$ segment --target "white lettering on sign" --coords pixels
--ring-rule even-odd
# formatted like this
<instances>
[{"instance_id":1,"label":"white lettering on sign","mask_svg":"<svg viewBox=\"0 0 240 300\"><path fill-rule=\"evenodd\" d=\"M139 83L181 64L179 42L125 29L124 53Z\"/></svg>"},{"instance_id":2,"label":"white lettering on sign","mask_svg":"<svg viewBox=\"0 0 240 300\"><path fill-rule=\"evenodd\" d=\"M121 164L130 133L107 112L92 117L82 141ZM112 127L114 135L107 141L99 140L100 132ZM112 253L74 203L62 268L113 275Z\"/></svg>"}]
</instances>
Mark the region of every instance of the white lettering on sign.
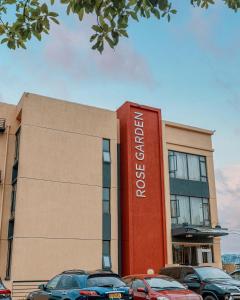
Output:
<instances>
[{"instance_id":1,"label":"white lettering on sign","mask_svg":"<svg viewBox=\"0 0 240 300\"><path fill-rule=\"evenodd\" d=\"M144 124L143 113L138 112L134 112L134 141L135 157L138 162L135 165L135 169L136 183L135 181L136 189L136 197L140 198L144 198L146 197L145 182L145 166L144 161L145 157L144 142Z\"/></svg>"}]
</instances>

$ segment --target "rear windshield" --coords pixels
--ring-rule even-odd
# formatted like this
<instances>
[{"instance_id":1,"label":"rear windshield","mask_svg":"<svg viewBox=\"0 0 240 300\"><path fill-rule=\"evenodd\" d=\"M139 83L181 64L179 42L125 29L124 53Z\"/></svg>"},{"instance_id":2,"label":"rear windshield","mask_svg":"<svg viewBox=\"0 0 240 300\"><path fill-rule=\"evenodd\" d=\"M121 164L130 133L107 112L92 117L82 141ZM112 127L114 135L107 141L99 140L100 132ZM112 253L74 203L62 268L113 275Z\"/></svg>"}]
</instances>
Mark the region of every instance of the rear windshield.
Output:
<instances>
[{"instance_id":1,"label":"rear windshield","mask_svg":"<svg viewBox=\"0 0 240 300\"><path fill-rule=\"evenodd\" d=\"M113 288L123 287L127 285L119 278L114 276L92 276L88 278L87 283L87 287L92 287L96 286L101 287L108 287Z\"/></svg>"},{"instance_id":2,"label":"rear windshield","mask_svg":"<svg viewBox=\"0 0 240 300\"><path fill-rule=\"evenodd\" d=\"M145 279L151 288L157 290L162 290L185 289L185 287L181 284L175 280L170 278L164 277L165 278L156 277L154 278L145 278Z\"/></svg>"},{"instance_id":3,"label":"rear windshield","mask_svg":"<svg viewBox=\"0 0 240 300\"><path fill-rule=\"evenodd\" d=\"M0 282L0 289L5 289L5 288L1 281Z\"/></svg>"}]
</instances>

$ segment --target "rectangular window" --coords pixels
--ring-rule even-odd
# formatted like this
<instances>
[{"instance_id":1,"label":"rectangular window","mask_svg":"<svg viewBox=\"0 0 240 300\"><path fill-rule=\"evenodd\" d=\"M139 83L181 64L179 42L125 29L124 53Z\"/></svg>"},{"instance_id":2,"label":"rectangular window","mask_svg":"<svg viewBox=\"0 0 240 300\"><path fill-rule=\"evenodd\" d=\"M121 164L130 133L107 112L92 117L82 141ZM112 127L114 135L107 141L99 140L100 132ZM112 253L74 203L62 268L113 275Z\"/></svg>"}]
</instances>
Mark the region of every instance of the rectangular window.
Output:
<instances>
[{"instance_id":1,"label":"rectangular window","mask_svg":"<svg viewBox=\"0 0 240 300\"><path fill-rule=\"evenodd\" d=\"M183 196L175 195L171 195L171 212L172 224L186 224L198 226L205 226L207 227L211 225L210 218L210 214L209 201L207 198L203 198Z\"/></svg>"},{"instance_id":2,"label":"rectangular window","mask_svg":"<svg viewBox=\"0 0 240 300\"><path fill-rule=\"evenodd\" d=\"M14 240L10 239L8 241L8 250L7 259L6 274L6 280L9 280L11 275L11 267L12 253L12 249L13 241Z\"/></svg>"},{"instance_id":3,"label":"rectangular window","mask_svg":"<svg viewBox=\"0 0 240 300\"><path fill-rule=\"evenodd\" d=\"M103 213L111 214L110 213L110 188L103 188Z\"/></svg>"},{"instance_id":4,"label":"rectangular window","mask_svg":"<svg viewBox=\"0 0 240 300\"><path fill-rule=\"evenodd\" d=\"M111 226L110 203L111 181L111 161L110 144L110 140L108 139L103 139L102 147L103 161L103 169L102 173L103 179L102 198L103 206L103 224L102 229L103 227L102 237L103 241L102 242L102 265L103 269L111 269L111 255L110 250L111 230Z\"/></svg>"},{"instance_id":5,"label":"rectangular window","mask_svg":"<svg viewBox=\"0 0 240 300\"><path fill-rule=\"evenodd\" d=\"M16 199L17 185L16 183L12 185L12 189L11 200L11 216L14 216L15 211Z\"/></svg>"},{"instance_id":6,"label":"rectangular window","mask_svg":"<svg viewBox=\"0 0 240 300\"><path fill-rule=\"evenodd\" d=\"M16 133L15 136L15 158L14 160L15 162L18 161L19 157L19 153L20 139L20 128L19 128Z\"/></svg>"},{"instance_id":7,"label":"rectangular window","mask_svg":"<svg viewBox=\"0 0 240 300\"><path fill-rule=\"evenodd\" d=\"M108 139L103 139L103 162L106 163L111 163L110 148L110 140Z\"/></svg>"},{"instance_id":8,"label":"rectangular window","mask_svg":"<svg viewBox=\"0 0 240 300\"><path fill-rule=\"evenodd\" d=\"M110 245L110 241L103 241L103 259L102 263L103 265L103 269L111 269L111 256Z\"/></svg>"},{"instance_id":9,"label":"rectangular window","mask_svg":"<svg viewBox=\"0 0 240 300\"><path fill-rule=\"evenodd\" d=\"M169 154L169 176L172 178L197 181L207 182L206 157L197 155L190 154L174 151L169 151L168 156Z\"/></svg>"}]
</instances>

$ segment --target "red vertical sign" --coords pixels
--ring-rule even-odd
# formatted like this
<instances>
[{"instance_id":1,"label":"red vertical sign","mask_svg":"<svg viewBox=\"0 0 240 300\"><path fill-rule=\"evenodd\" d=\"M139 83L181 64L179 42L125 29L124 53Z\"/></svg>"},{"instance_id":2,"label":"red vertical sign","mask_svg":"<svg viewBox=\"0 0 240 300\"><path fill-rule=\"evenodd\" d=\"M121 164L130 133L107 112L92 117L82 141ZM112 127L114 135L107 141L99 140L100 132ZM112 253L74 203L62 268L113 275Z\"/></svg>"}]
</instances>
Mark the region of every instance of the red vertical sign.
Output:
<instances>
[{"instance_id":1,"label":"red vertical sign","mask_svg":"<svg viewBox=\"0 0 240 300\"><path fill-rule=\"evenodd\" d=\"M122 240L122 271L123 275L138 273L146 273L148 269L153 269L156 273L167 262L166 243L166 233L164 187L164 177L162 139L162 122L160 110L127 102L117 110L117 112L120 123L120 174L121 188Z\"/></svg>"}]
</instances>

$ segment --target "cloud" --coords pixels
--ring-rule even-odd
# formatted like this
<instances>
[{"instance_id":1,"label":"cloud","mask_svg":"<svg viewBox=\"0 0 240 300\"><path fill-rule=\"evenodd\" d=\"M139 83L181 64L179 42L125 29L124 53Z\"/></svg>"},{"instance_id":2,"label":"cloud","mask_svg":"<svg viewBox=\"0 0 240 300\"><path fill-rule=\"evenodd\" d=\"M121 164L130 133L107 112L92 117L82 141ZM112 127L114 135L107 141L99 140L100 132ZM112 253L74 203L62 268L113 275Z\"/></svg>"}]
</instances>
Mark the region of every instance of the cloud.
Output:
<instances>
[{"instance_id":1,"label":"cloud","mask_svg":"<svg viewBox=\"0 0 240 300\"><path fill-rule=\"evenodd\" d=\"M239 246L240 242L240 220L239 216L240 212L240 162L239 164L233 165L220 169L216 170L216 178L218 201L219 218L221 226L229 228L230 233L228 237L223 238L223 252L240 252ZM233 232L239 232L239 235L234 235Z\"/></svg>"},{"instance_id":2,"label":"cloud","mask_svg":"<svg viewBox=\"0 0 240 300\"><path fill-rule=\"evenodd\" d=\"M239 52L240 43L240 39L236 27L236 29L223 26L224 13L227 7L219 1L214 5L207 10L196 7L191 9L191 15L189 21L187 25L186 31L191 34L198 45L209 54L213 55L216 59L223 59L234 63L235 59L238 58Z\"/></svg>"},{"instance_id":3,"label":"cloud","mask_svg":"<svg viewBox=\"0 0 240 300\"><path fill-rule=\"evenodd\" d=\"M96 51L91 50L89 39L91 32L87 26L78 27L74 30L72 30L63 25L59 26L55 26L51 32L51 38L47 42L44 51L44 56L48 65L58 70L65 72L65 74L75 79L86 80L101 79L118 80L143 84L150 86L154 85L155 81L151 72L149 65L142 55L128 42L121 40L115 51L106 45L106 47L102 55L101 55Z\"/></svg>"}]
</instances>

